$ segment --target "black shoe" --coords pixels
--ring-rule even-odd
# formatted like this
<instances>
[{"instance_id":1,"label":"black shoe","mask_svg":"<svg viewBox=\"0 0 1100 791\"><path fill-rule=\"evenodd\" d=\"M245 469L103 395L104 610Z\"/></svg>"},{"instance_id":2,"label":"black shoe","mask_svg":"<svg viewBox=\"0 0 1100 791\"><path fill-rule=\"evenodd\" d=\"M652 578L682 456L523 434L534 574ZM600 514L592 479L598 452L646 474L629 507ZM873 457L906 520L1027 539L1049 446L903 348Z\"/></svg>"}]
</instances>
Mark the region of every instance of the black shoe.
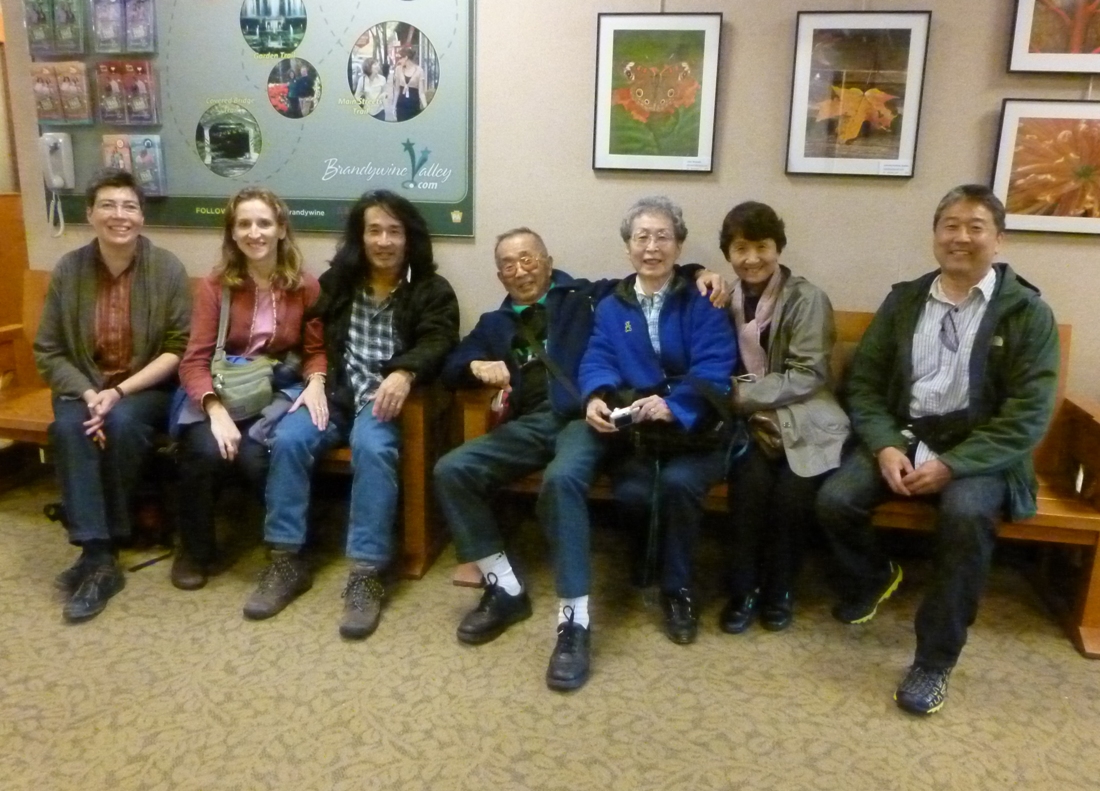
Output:
<instances>
[{"instance_id":1,"label":"black shoe","mask_svg":"<svg viewBox=\"0 0 1100 791\"><path fill-rule=\"evenodd\" d=\"M833 617L837 620L849 624L861 624L870 621L876 613L878 606L889 598L895 592L903 578L902 568L891 561L889 567L889 578L887 582L872 591L866 592L854 598L839 602L832 610Z\"/></svg>"},{"instance_id":2,"label":"black shoe","mask_svg":"<svg viewBox=\"0 0 1100 791\"><path fill-rule=\"evenodd\" d=\"M312 579L307 563L294 552L276 550L271 552L271 562L261 573L258 587L248 599L243 609L244 618L258 620L269 618L279 613L297 597L312 588Z\"/></svg>"},{"instance_id":3,"label":"black shoe","mask_svg":"<svg viewBox=\"0 0 1100 791\"><path fill-rule=\"evenodd\" d=\"M90 569L91 565L87 555L82 553L73 565L61 572L55 577L54 584L55 588L71 596L77 590Z\"/></svg>"},{"instance_id":4,"label":"black shoe","mask_svg":"<svg viewBox=\"0 0 1100 791\"><path fill-rule=\"evenodd\" d=\"M590 668L590 629L574 623L572 608L567 608L567 620L557 627L557 642L550 659L546 675L546 683L551 690L566 691L578 689L586 683Z\"/></svg>"},{"instance_id":5,"label":"black shoe","mask_svg":"<svg viewBox=\"0 0 1100 791\"><path fill-rule=\"evenodd\" d=\"M760 609L761 624L767 631L781 631L789 627L793 620L792 598L788 591L779 596L769 597L761 602Z\"/></svg>"},{"instance_id":6,"label":"black shoe","mask_svg":"<svg viewBox=\"0 0 1100 791\"><path fill-rule=\"evenodd\" d=\"M385 592L377 568L357 566L350 573L342 596L345 600L344 613L339 629L341 636L348 639L363 639L371 635L376 629L380 619L381 603Z\"/></svg>"},{"instance_id":7,"label":"black shoe","mask_svg":"<svg viewBox=\"0 0 1100 791\"><path fill-rule=\"evenodd\" d=\"M70 622L81 622L92 618L104 610L109 599L125 587L125 577L117 562L112 559L105 562L99 562L89 567L86 574L78 587L63 609L63 617Z\"/></svg>"},{"instance_id":8,"label":"black shoe","mask_svg":"<svg viewBox=\"0 0 1100 791\"><path fill-rule=\"evenodd\" d=\"M664 626L666 636L676 644L690 644L696 640L698 628L698 615L695 603L688 588L683 588L673 592L661 592L661 602L665 620Z\"/></svg>"},{"instance_id":9,"label":"black shoe","mask_svg":"<svg viewBox=\"0 0 1100 791\"><path fill-rule=\"evenodd\" d=\"M924 668L914 664L895 692L894 698L900 708L913 714L926 715L939 711L944 706L951 668L942 669Z\"/></svg>"},{"instance_id":10,"label":"black shoe","mask_svg":"<svg viewBox=\"0 0 1100 791\"><path fill-rule=\"evenodd\" d=\"M532 613L531 603L527 592L523 590L514 596L509 594L497 584L497 577L490 573L487 577L487 586L477 607L463 618L457 630L457 637L461 642L473 645L484 644L497 638L511 625L530 617Z\"/></svg>"},{"instance_id":11,"label":"black shoe","mask_svg":"<svg viewBox=\"0 0 1100 791\"><path fill-rule=\"evenodd\" d=\"M723 632L730 634L739 634L745 631L756 618L758 610L758 589L746 595L739 595L731 597L723 609L720 615L719 625Z\"/></svg>"},{"instance_id":12,"label":"black shoe","mask_svg":"<svg viewBox=\"0 0 1100 791\"><path fill-rule=\"evenodd\" d=\"M173 586L181 590L199 590L207 584L209 574L208 565L195 562L183 549L178 548L174 557L170 573L170 580Z\"/></svg>"}]
</instances>

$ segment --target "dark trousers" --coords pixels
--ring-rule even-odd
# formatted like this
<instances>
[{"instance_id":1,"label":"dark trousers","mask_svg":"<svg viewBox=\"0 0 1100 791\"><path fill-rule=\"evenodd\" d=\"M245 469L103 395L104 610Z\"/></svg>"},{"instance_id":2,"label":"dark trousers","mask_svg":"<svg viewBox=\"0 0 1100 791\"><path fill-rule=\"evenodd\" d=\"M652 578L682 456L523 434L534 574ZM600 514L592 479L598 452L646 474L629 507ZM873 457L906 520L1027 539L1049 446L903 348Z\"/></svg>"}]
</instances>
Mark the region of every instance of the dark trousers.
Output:
<instances>
[{"instance_id":1,"label":"dark trousers","mask_svg":"<svg viewBox=\"0 0 1100 791\"><path fill-rule=\"evenodd\" d=\"M170 395L162 390L147 390L126 396L107 414L103 426L106 441L103 450L87 435L83 422L89 419L88 407L83 400L53 398L54 421L48 430L68 525L70 543L77 544L92 540L126 539L131 535L131 497L152 447L155 434L165 428Z\"/></svg>"},{"instance_id":2,"label":"dark trousers","mask_svg":"<svg viewBox=\"0 0 1100 791\"><path fill-rule=\"evenodd\" d=\"M216 539L214 519L214 508L224 480L231 472L232 463L222 458L208 420L182 426L179 462L179 528L182 548L196 563L207 564L212 562L216 553ZM235 463L243 474L256 497L263 503L269 456L268 448L248 436L248 429L254 419L236 424L242 435Z\"/></svg>"},{"instance_id":3,"label":"dark trousers","mask_svg":"<svg viewBox=\"0 0 1100 791\"><path fill-rule=\"evenodd\" d=\"M966 641L968 627L973 623L990 566L997 523L1002 511L1007 489L1005 479L995 474L952 479L935 498L938 502L933 578L915 617L917 644L915 663L930 668L949 668L955 665ZM830 543L842 575L842 591L854 597L882 586L889 578L889 562L878 546L869 520L872 509L891 493L872 454L862 444L848 455L837 472L822 486L817 503L818 519Z\"/></svg>"},{"instance_id":4,"label":"dark trousers","mask_svg":"<svg viewBox=\"0 0 1100 791\"><path fill-rule=\"evenodd\" d=\"M507 422L488 433L458 447L439 460L433 474L437 499L451 529L460 561L475 561L504 550L504 542L491 507L491 496L499 487L545 467L536 512L553 550L557 594L564 599L589 595L591 583L590 530L587 494L605 451L605 444L583 420L569 420L556 416L551 410L541 410Z\"/></svg>"},{"instance_id":5,"label":"dark trousers","mask_svg":"<svg viewBox=\"0 0 1100 791\"><path fill-rule=\"evenodd\" d=\"M804 536L813 524L815 501L818 489L825 476L801 477L792 472L785 456L773 461L754 445L750 445L731 470L728 489L733 551L729 583L731 596L744 596L759 588L764 601L774 601L791 592L801 559Z\"/></svg>"},{"instance_id":6,"label":"dark trousers","mask_svg":"<svg viewBox=\"0 0 1100 791\"><path fill-rule=\"evenodd\" d=\"M725 471L726 450L717 450L713 452L680 454L658 463L651 458L629 453L612 461L611 470L615 500L623 507L625 519L637 525L639 531L646 531L655 495L664 538L662 549L663 564L660 575L661 591L672 592L692 587L693 565L703 512L702 501L712 486L721 479Z\"/></svg>"}]
</instances>

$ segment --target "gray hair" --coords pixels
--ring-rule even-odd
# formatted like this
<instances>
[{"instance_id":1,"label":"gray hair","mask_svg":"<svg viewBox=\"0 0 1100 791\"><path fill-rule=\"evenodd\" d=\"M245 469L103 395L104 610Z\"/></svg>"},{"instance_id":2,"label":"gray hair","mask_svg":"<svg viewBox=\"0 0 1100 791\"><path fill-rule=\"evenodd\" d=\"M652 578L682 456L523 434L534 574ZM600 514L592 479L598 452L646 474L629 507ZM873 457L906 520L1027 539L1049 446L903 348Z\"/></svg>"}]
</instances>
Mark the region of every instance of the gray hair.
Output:
<instances>
[{"instance_id":1,"label":"gray hair","mask_svg":"<svg viewBox=\"0 0 1100 791\"><path fill-rule=\"evenodd\" d=\"M951 189L940 201L934 213L933 228L937 227L942 214L951 206L962 201L977 203L989 210L993 217L998 232L1002 234L1005 230L1005 219L1006 211L1002 202L988 186L977 184L964 184Z\"/></svg>"},{"instance_id":2,"label":"gray hair","mask_svg":"<svg viewBox=\"0 0 1100 791\"><path fill-rule=\"evenodd\" d=\"M544 254L548 254L548 250L544 241L540 234L526 226L520 226L506 231L496 237L494 248L494 258L496 257L498 249L502 242L515 236L528 235L536 239Z\"/></svg>"},{"instance_id":3,"label":"gray hair","mask_svg":"<svg viewBox=\"0 0 1100 791\"><path fill-rule=\"evenodd\" d=\"M628 242L632 234L634 221L643 214L658 214L666 216L673 225L676 241L680 243L685 242L688 232L680 206L665 196L649 196L639 200L628 210L621 223L620 232L623 242Z\"/></svg>"}]
</instances>

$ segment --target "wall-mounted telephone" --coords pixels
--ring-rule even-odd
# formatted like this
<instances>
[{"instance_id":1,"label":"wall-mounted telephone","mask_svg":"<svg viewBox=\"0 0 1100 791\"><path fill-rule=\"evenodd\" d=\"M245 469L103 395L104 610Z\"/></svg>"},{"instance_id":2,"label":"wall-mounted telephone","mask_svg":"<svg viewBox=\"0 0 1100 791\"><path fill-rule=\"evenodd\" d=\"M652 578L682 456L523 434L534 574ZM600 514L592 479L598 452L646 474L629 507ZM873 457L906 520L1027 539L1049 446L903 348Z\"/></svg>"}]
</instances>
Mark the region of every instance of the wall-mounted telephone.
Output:
<instances>
[{"instance_id":1,"label":"wall-mounted telephone","mask_svg":"<svg viewBox=\"0 0 1100 791\"><path fill-rule=\"evenodd\" d=\"M75 189L75 177L71 139L69 134L50 132L42 135L38 142L39 146L40 164L45 184L49 190L70 189Z\"/></svg>"}]
</instances>

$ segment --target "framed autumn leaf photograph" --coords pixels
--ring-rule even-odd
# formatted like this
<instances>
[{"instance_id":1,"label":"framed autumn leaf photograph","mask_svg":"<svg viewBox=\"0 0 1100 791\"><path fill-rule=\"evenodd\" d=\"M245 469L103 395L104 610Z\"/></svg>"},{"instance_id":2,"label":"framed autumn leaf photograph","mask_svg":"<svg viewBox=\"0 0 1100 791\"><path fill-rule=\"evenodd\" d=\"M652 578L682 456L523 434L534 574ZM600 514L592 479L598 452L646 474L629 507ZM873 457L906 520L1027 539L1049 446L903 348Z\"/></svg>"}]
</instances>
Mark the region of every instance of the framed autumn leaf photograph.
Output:
<instances>
[{"instance_id":1,"label":"framed autumn leaf photograph","mask_svg":"<svg viewBox=\"0 0 1100 791\"><path fill-rule=\"evenodd\" d=\"M1094 0L1017 0L1009 62L1009 72L1059 72L1100 73L1100 4Z\"/></svg>"},{"instance_id":2,"label":"framed autumn leaf photograph","mask_svg":"<svg viewBox=\"0 0 1100 791\"><path fill-rule=\"evenodd\" d=\"M859 13L799 12L797 21L786 171L792 173L910 177L914 174L917 134L931 14L931 11Z\"/></svg>"},{"instance_id":3,"label":"framed autumn leaf photograph","mask_svg":"<svg viewBox=\"0 0 1100 791\"><path fill-rule=\"evenodd\" d=\"M711 172L719 53L722 21L722 13L684 14L624 14L600 13L598 17L593 168Z\"/></svg>"},{"instance_id":4,"label":"framed autumn leaf photograph","mask_svg":"<svg viewBox=\"0 0 1100 791\"><path fill-rule=\"evenodd\" d=\"M1002 107L1000 140L994 170L994 191L1006 206L1006 228L1016 230L1100 234L1100 102L1078 101L1005 99Z\"/></svg>"}]
</instances>

